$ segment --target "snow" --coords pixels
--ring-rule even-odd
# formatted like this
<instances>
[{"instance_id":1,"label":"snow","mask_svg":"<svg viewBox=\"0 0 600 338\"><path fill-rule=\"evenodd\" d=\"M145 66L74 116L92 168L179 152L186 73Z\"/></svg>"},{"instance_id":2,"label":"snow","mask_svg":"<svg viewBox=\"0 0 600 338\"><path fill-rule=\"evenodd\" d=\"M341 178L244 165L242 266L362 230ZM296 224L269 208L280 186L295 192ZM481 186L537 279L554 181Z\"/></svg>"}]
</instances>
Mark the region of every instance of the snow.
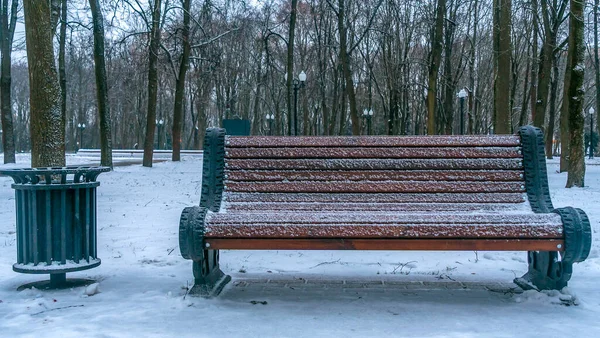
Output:
<instances>
[{"instance_id":1,"label":"snow","mask_svg":"<svg viewBox=\"0 0 600 338\"><path fill-rule=\"evenodd\" d=\"M558 160L549 161L550 190L555 207L570 205L584 209L590 217L594 231L593 248L587 261L575 265L570 287L562 292L519 292L512 279L527 272L526 253L520 252L261 251L222 251L221 268L234 279L217 299L194 298L186 294L193 281L190 261L180 258L178 246L178 225L181 209L199 203L201 159L184 157L181 163L156 163L152 169L137 165L121 167L98 176L98 255L102 262L99 268L68 274L68 278L93 278L97 283L91 286L59 291L15 290L19 285L48 278L44 275L19 274L11 271L16 259L14 200L10 177L0 177L0 331L3 337L37 336L46 337L176 337L327 337L336 336L359 337L477 337L481 336L522 337L555 336L594 337L599 334L600 295L598 283L600 276L600 243L597 238L600 224L600 160L595 160L587 169L586 188L565 189L566 175L557 173ZM27 154L19 154L17 166L0 165L0 168L29 166ZM72 156L67 159L68 164L83 164L86 160Z\"/></svg>"}]
</instances>

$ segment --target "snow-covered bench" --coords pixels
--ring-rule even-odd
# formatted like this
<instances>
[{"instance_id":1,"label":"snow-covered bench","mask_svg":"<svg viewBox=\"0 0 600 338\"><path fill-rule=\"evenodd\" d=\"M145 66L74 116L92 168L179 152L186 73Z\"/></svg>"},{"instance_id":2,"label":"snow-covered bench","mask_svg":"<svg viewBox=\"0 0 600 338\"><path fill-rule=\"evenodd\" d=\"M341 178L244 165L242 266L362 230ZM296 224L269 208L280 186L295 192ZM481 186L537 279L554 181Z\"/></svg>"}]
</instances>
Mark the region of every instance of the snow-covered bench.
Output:
<instances>
[{"instance_id":1,"label":"snow-covered bench","mask_svg":"<svg viewBox=\"0 0 600 338\"><path fill-rule=\"evenodd\" d=\"M528 126L520 129L519 135L477 136L334 137L227 137L223 129L208 129L205 140L201 199L200 206L184 208L180 222L180 249L183 257L192 260L195 283L192 293L208 296L218 294L230 278L219 269L219 249L330 250L454 250L529 251L529 272L515 282L522 286L543 289L561 289L571 277L572 263L583 261L588 256L591 244L591 232L588 218L582 210L571 208L553 209L549 194L542 133L539 129Z\"/></svg>"}]
</instances>

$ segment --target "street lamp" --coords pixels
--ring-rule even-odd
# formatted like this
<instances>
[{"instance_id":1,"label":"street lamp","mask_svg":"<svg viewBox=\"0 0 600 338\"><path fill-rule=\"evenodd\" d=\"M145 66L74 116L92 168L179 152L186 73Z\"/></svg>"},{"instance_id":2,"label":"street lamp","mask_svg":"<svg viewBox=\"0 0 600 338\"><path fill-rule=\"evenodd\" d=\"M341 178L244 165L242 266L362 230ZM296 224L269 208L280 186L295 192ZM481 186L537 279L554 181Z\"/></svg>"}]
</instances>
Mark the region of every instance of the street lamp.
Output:
<instances>
[{"instance_id":1,"label":"street lamp","mask_svg":"<svg viewBox=\"0 0 600 338\"><path fill-rule=\"evenodd\" d=\"M594 155L594 151L593 146L594 146L593 141L593 131L594 119L594 115L595 111L593 107L590 107L588 111L588 112L590 116L590 127L589 146L589 159L593 159Z\"/></svg>"},{"instance_id":2,"label":"street lamp","mask_svg":"<svg viewBox=\"0 0 600 338\"><path fill-rule=\"evenodd\" d=\"M272 126L274 119L274 114L268 114L267 113L266 118L268 122L269 128L269 136L272 136L273 134Z\"/></svg>"},{"instance_id":3,"label":"street lamp","mask_svg":"<svg viewBox=\"0 0 600 338\"><path fill-rule=\"evenodd\" d=\"M298 91L299 89L304 87L307 76L305 72L301 71L299 74L297 79L295 78L293 79L294 99L294 135L298 137L298 128L297 107L297 101ZM286 77L287 79L287 75L286 73Z\"/></svg>"},{"instance_id":4,"label":"street lamp","mask_svg":"<svg viewBox=\"0 0 600 338\"><path fill-rule=\"evenodd\" d=\"M371 135L371 121L373 114L373 110L371 109L364 109L363 112L363 117L366 119L367 123L367 135Z\"/></svg>"},{"instance_id":5,"label":"street lamp","mask_svg":"<svg viewBox=\"0 0 600 338\"><path fill-rule=\"evenodd\" d=\"M457 95L460 101L460 134L463 135L464 133L464 102L468 95L467 91L463 88L464 89L461 89Z\"/></svg>"},{"instance_id":6,"label":"street lamp","mask_svg":"<svg viewBox=\"0 0 600 338\"><path fill-rule=\"evenodd\" d=\"M86 124L84 123L78 123L77 126L79 128L80 132L80 148L83 148L83 131L85 130L86 126Z\"/></svg>"},{"instance_id":7,"label":"street lamp","mask_svg":"<svg viewBox=\"0 0 600 338\"><path fill-rule=\"evenodd\" d=\"M157 149L160 150L161 127L163 126L164 122L164 120L162 119L158 120L155 120L157 127L157 134L158 132L157 139Z\"/></svg>"}]
</instances>

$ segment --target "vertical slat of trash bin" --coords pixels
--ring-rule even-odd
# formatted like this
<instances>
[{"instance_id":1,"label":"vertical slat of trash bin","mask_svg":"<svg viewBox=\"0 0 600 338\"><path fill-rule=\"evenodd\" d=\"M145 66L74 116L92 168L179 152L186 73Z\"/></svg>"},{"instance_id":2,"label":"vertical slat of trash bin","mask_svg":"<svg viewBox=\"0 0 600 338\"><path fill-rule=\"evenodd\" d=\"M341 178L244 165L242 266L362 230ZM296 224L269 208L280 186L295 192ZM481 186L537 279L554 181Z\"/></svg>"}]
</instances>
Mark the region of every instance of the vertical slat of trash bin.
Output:
<instances>
[{"instance_id":1,"label":"vertical slat of trash bin","mask_svg":"<svg viewBox=\"0 0 600 338\"><path fill-rule=\"evenodd\" d=\"M61 244L60 242L61 250L61 264L66 264L67 250L66 246L67 246L66 234L67 214L66 209L67 207L66 190L61 190L61 223L60 227L61 233Z\"/></svg>"},{"instance_id":2,"label":"vertical slat of trash bin","mask_svg":"<svg viewBox=\"0 0 600 338\"><path fill-rule=\"evenodd\" d=\"M17 229L16 233L17 237L17 262L23 262L24 258L23 252L25 248L23 241L24 237L23 230L23 226L24 222L23 217L22 193L20 190L16 190L15 192L16 215L17 223L16 225Z\"/></svg>"},{"instance_id":3,"label":"vertical slat of trash bin","mask_svg":"<svg viewBox=\"0 0 600 338\"><path fill-rule=\"evenodd\" d=\"M84 247L84 259L89 263L90 243L90 210L92 206L90 204L91 201L90 196L91 189L89 188L84 189L85 193L85 222Z\"/></svg>"},{"instance_id":4,"label":"vertical slat of trash bin","mask_svg":"<svg viewBox=\"0 0 600 338\"><path fill-rule=\"evenodd\" d=\"M95 258L97 257L97 235L96 237L97 229L97 223L96 208L97 200L96 195L97 193L95 189L94 189L91 194L92 203L91 214L91 236L90 243L91 247L92 257Z\"/></svg>"},{"instance_id":5,"label":"vertical slat of trash bin","mask_svg":"<svg viewBox=\"0 0 600 338\"><path fill-rule=\"evenodd\" d=\"M34 190L30 192L31 206L33 212L31 212L32 216L32 223L30 229L32 232L32 240L33 256L31 260L33 261L34 265L38 265L39 261L38 233L37 228L38 221L37 204L37 191Z\"/></svg>"},{"instance_id":6,"label":"vertical slat of trash bin","mask_svg":"<svg viewBox=\"0 0 600 338\"><path fill-rule=\"evenodd\" d=\"M81 218L80 211L81 213L80 200L80 189L76 189L74 192L74 211L73 234L74 238L73 245L73 256L75 263L79 263L80 258L81 254L80 250L81 236Z\"/></svg>"},{"instance_id":7,"label":"vertical slat of trash bin","mask_svg":"<svg viewBox=\"0 0 600 338\"><path fill-rule=\"evenodd\" d=\"M46 214L45 212L46 220L46 261L47 265L50 265L52 261L52 204L51 193L50 189L45 191L46 199Z\"/></svg>"}]
</instances>

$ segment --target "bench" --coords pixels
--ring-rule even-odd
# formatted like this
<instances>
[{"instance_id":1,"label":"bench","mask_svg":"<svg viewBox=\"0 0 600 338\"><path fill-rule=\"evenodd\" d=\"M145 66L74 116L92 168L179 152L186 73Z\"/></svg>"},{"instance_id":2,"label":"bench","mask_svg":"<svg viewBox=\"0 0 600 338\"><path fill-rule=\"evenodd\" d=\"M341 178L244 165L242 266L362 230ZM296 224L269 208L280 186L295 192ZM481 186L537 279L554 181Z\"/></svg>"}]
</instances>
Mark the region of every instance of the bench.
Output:
<instances>
[{"instance_id":1,"label":"bench","mask_svg":"<svg viewBox=\"0 0 600 338\"><path fill-rule=\"evenodd\" d=\"M205 136L201 199L199 206L184 208L180 220L179 241L182 257L193 260L194 286L190 293L206 296L217 295L231 278L219 269L219 249L266 250L439 250L528 251L528 273L514 281L523 288L560 289L566 286L572 272L572 264L587 259L591 245L591 230L588 218L582 210L569 207L554 209L550 199L544 153L543 135L539 129L528 126L520 128L518 135L468 136L276 137L227 137L223 129L209 128Z\"/></svg>"}]
</instances>

